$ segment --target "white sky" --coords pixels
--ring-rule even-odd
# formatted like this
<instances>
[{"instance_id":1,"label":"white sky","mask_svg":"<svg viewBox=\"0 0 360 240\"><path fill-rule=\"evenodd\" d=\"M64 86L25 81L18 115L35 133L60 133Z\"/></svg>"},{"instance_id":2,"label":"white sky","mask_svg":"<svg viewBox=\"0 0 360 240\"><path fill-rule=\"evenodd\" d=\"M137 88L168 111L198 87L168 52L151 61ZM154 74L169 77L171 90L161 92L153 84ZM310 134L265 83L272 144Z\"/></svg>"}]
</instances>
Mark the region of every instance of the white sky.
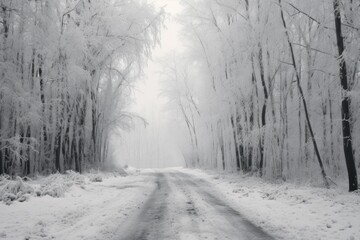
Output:
<instances>
[{"instance_id":1,"label":"white sky","mask_svg":"<svg viewBox=\"0 0 360 240\"><path fill-rule=\"evenodd\" d=\"M174 16L182 11L178 0L154 0L150 1L158 8L164 7L166 13L168 14L165 23L165 27L162 31L161 38L161 46L159 46L153 51L152 58L145 67L143 78L137 82L135 95L136 99L136 103L130 110L136 113L143 117L148 121L149 125L145 128L139 123L134 130L129 133L123 132L121 136L113 139L112 144L115 150L115 158L121 165L125 164L139 168L154 168L184 166L184 161L178 148L175 137L179 135L176 131L178 128L170 121L169 112L164 111L166 100L160 96L161 90L161 83L159 74L161 71L161 67L158 61L162 58L170 54L181 52L183 48L179 35L181 28L179 24L174 20Z\"/></svg>"}]
</instances>

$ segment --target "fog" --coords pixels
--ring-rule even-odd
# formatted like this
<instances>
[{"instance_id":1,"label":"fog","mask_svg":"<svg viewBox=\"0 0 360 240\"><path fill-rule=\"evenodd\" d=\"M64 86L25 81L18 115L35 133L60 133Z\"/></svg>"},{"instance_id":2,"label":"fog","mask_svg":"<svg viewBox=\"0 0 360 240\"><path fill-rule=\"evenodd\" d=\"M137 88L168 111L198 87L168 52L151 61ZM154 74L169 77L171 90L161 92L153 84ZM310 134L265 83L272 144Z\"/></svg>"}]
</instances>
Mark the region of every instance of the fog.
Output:
<instances>
[{"instance_id":1,"label":"fog","mask_svg":"<svg viewBox=\"0 0 360 240\"><path fill-rule=\"evenodd\" d=\"M174 0L169 1L161 0L152 2L159 9L163 8L166 13L165 26L161 33L161 43L153 50L151 58L145 67L143 65L143 73L136 83L135 86L134 98L135 102L130 107L128 111L134 113L143 118L146 122L135 120L131 130L119 130L119 134L113 134L111 141L111 145L113 157L116 162L122 166L126 165L138 168L158 168L184 166L185 164L179 145L179 139L183 138L186 134L181 131L176 120L177 116L166 106L167 101L162 94L162 66L161 62L168 56L180 53L184 47L181 41L180 33L181 27L175 20L176 15L180 12L182 8L178 1Z\"/></svg>"}]
</instances>

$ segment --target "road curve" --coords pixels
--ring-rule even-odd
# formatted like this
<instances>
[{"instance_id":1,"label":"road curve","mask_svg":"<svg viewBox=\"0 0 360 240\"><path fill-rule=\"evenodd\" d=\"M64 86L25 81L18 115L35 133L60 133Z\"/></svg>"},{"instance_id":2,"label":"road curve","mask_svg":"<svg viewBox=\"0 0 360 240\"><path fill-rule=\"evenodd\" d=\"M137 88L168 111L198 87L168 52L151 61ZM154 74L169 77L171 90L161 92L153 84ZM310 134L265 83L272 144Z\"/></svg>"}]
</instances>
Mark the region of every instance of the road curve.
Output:
<instances>
[{"instance_id":1,"label":"road curve","mask_svg":"<svg viewBox=\"0 0 360 240\"><path fill-rule=\"evenodd\" d=\"M154 189L137 213L130 217L120 228L118 232L119 240L191 240L195 239L220 240L226 239L237 240L272 240L274 238L253 224L241 215L241 213L224 200L220 194L214 190L210 183L204 180L179 171L173 171L171 172L165 172L153 173L153 177L155 184Z\"/></svg>"}]
</instances>

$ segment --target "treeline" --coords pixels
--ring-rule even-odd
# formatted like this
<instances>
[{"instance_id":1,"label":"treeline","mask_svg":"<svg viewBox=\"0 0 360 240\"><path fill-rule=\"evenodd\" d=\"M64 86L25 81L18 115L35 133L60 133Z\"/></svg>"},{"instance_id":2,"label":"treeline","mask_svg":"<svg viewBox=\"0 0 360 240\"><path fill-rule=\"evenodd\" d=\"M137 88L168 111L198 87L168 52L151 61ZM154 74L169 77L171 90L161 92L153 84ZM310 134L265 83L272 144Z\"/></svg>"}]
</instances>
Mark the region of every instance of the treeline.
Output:
<instances>
[{"instance_id":1,"label":"treeline","mask_svg":"<svg viewBox=\"0 0 360 240\"><path fill-rule=\"evenodd\" d=\"M125 124L132 117L122 111L129 102L131 84L154 44L158 43L158 34L163 15L156 12L152 6L140 1L121 1L103 0L99 1L83 0L0 0L0 173L25 175L39 173L63 172L70 169L80 172L85 168L102 166L107 159L109 138L111 131L120 124Z\"/></svg>"},{"instance_id":2,"label":"treeline","mask_svg":"<svg viewBox=\"0 0 360 240\"><path fill-rule=\"evenodd\" d=\"M357 174L360 164L359 78L360 40L360 5L358 1L346 0L253 0L196 0L184 2L185 11L180 18L184 24L185 34L187 38L189 64L179 63L178 58L166 64L167 91L173 105L181 115L187 132L190 145L184 145L183 153L188 166L215 168L253 173L267 179L275 179L307 181L322 181L327 187L339 178L348 177L350 191L356 190L358 186Z\"/></svg>"}]
</instances>

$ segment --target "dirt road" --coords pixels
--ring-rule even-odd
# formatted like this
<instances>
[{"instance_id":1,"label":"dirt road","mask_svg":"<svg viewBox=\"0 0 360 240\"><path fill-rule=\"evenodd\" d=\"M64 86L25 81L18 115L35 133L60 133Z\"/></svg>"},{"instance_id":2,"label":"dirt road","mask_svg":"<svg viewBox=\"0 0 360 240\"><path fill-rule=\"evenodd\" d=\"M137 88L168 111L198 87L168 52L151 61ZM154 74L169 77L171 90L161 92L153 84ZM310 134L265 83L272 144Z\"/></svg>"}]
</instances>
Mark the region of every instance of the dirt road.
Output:
<instances>
[{"instance_id":1,"label":"dirt road","mask_svg":"<svg viewBox=\"0 0 360 240\"><path fill-rule=\"evenodd\" d=\"M180 171L168 171L162 172L149 173L155 184L155 188L138 212L128 218L126 222L119 229L120 240L144 240L181 239L187 240L198 239L216 239L220 240L227 239L239 239L247 240L274 239L260 228L254 225L242 216L241 213L228 203L209 183L204 180Z\"/></svg>"}]
</instances>

